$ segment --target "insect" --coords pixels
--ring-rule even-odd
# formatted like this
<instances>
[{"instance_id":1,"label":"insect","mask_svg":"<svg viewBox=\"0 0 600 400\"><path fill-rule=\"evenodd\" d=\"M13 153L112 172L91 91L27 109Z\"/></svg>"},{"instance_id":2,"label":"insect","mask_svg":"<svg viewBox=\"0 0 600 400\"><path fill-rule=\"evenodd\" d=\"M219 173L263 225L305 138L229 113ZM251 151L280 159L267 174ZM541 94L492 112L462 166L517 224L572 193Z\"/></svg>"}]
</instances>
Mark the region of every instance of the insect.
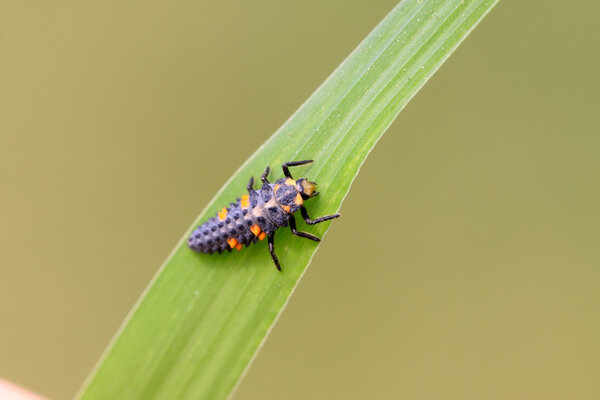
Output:
<instances>
[{"instance_id":1,"label":"insect","mask_svg":"<svg viewBox=\"0 0 600 400\"><path fill-rule=\"evenodd\" d=\"M196 228L188 239L188 247L196 252L207 253L230 251L234 249L241 250L243 245L249 246L259 240L268 239L269 251L277 269L281 271L281 267L274 250L274 233L280 227L289 226L293 235L319 242L320 238L309 233L297 231L294 213L299 210L307 224L312 225L340 217L338 213L314 219L310 218L304 205L304 201L319 194L316 190L317 184L304 178L296 180L292 177L288 168L312 163L313 160L287 162L281 165L285 178L278 179L275 183L270 183L267 178L271 169L267 166L261 177L263 184L259 191L253 189L254 177L251 177L247 187L248 194L244 194L228 207L223 207L215 216Z\"/></svg>"}]
</instances>

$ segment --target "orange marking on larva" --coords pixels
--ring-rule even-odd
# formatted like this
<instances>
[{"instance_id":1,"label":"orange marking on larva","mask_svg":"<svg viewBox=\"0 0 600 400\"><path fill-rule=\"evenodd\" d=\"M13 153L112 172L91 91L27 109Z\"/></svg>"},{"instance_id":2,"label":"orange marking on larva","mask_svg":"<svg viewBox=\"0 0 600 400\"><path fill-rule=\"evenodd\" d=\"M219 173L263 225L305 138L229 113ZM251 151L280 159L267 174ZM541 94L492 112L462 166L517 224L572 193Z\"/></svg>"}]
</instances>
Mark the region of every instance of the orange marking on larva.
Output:
<instances>
[{"instance_id":1,"label":"orange marking on larva","mask_svg":"<svg viewBox=\"0 0 600 400\"><path fill-rule=\"evenodd\" d=\"M294 201L296 205L301 206L303 204L303 200L302 196L298 193L295 198Z\"/></svg>"},{"instance_id":2,"label":"orange marking on larva","mask_svg":"<svg viewBox=\"0 0 600 400\"><path fill-rule=\"evenodd\" d=\"M239 242L235 247L239 252L242 248L242 244L239 244Z\"/></svg>"},{"instance_id":3,"label":"orange marking on larva","mask_svg":"<svg viewBox=\"0 0 600 400\"><path fill-rule=\"evenodd\" d=\"M237 246L238 245L238 241L234 238L229 238L231 239L227 239L227 242L231 248L233 248Z\"/></svg>"},{"instance_id":4,"label":"orange marking on larva","mask_svg":"<svg viewBox=\"0 0 600 400\"><path fill-rule=\"evenodd\" d=\"M285 182L286 185L295 186L296 184L296 183L293 179L289 178L287 178Z\"/></svg>"},{"instance_id":5,"label":"orange marking on larva","mask_svg":"<svg viewBox=\"0 0 600 400\"><path fill-rule=\"evenodd\" d=\"M281 185L277 184L275 184L274 189L274 193L276 194Z\"/></svg>"},{"instance_id":6,"label":"orange marking on larva","mask_svg":"<svg viewBox=\"0 0 600 400\"><path fill-rule=\"evenodd\" d=\"M256 224L252 226L251 225L250 229L252 233L256 236L260 236L259 235L261 232L261 228L257 225Z\"/></svg>"},{"instance_id":7,"label":"orange marking on larva","mask_svg":"<svg viewBox=\"0 0 600 400\"><path fill-rule=\"evenodd\" d=\"M288 214L290 211L290 206L286 205L280 207L285 210Z\"/></svg>"},{"instance_id":8,"label":"orange marking on larva","mask_svg":"<svg viewBox=\"0 0 600 400\"><path fill-rule=\"evenodd\" d=\"M225 207L218 213L218 217L219 221L221 221L225 219L227 215L227 209Z\"/></svg>"},{"instance_id":9,"label":"orange marking on larva","mask_svg":"<svg viewBox=\"0 0 600 400\"><path fill-rule=\"evenodd\" d=\"M250 205L249 199L249 195L242 195L241 198L241 208L245 209L249 207Z\"/></svg>"},{"instance_id":10,"label":"orange marking on larva","mask_svg":"<svg viewBox=\"0 0 600 400\"><path fill-rule=\"evenodd\" d=\"M263 232L261 232L259 236L258 234L259 239L262 240L266 237L266 234Z\"/></svg>"}]
</instances>

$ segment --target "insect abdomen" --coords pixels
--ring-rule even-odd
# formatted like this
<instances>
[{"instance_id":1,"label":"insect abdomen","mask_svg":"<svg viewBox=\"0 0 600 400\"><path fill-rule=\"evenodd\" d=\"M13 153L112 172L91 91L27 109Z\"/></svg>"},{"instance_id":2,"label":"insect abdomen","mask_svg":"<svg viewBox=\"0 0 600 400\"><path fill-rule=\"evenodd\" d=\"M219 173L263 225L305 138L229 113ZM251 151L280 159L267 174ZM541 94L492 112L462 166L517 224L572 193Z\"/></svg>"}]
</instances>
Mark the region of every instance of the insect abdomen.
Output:
<instances>
[{"instance_id":1,"label":"insect abdomen","mask_svg":"<svg viewBox=\"0 0 600 400\"><path fill-rule=\"evenodd\" d=\"M249 246L257 241L265 238L272 230L271 221L264 217L262 212L264 204L258 193L254 192L239 199L228 207L224 207L215 216L198 227L191 235L188 240L188 246L194 251L206 253L222 252L226 250L230 251L235 248L240 251L243 245Z\"/></svg>"}]
</instances>

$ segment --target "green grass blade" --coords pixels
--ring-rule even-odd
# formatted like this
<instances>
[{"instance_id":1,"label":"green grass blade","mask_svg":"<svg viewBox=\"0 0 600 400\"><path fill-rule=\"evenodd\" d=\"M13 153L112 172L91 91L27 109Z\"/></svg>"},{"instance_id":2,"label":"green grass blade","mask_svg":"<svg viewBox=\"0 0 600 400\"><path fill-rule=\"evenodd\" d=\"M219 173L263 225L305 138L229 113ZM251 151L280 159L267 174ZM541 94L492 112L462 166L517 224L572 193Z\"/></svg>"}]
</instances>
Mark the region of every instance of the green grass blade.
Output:
<instances>
[{"instance_id":1,"label":"green grass blade","mask_svg":"<svg viewBox=\"0 0 600 400\"><path fill-rule=\"evenodd\" d=\"M260 176L266 164L273 167L272 180L282 176L279 164L288 160L315 159L314 164L293 169L296 177L304 176L319 183L320 196L306 203L312 217L337 212L360 167L377 141L402 108L498 0L405 0L396 7L308 100L230 179L193 224L168 258L120 330L81 391L79 398L86 399L225 398L229 395L261 345L308 265L317 247L316 243L291 236L290 230L281 230L276 237L276 248L284 270L281 274L274 268L264 241L240 252L211 256L192 252L186 246L185 239L196 225L242 194L250 176ZM331 223L326 223L306 228L300 223L300 228L322 236Z\"/></svg>"}]
</instances>

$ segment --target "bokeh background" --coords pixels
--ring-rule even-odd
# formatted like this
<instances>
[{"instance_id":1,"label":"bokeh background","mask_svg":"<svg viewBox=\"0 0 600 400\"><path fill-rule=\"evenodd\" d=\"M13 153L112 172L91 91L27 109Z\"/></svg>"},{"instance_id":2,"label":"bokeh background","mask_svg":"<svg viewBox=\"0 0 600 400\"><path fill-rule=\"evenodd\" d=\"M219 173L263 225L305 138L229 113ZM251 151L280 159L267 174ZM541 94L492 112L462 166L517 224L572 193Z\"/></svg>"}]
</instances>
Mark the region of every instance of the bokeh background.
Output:
<instances>
[{"instance_id":1,"label":"bokeh background","mask_svg":"<svg viewBox=\"0 0 600 400\"><path fill-rule=\"evenodd\" d=\"M600 53L597 2L566 3L558 0L518 2L503 0L499 4L400 115L367 160L312 265L233 399L600 399L600 187L598 108ZM154 273L191 222L227 178L296 109L395 4L396 0L258 1L40 2L27 0L0 2L0 375L56 400L71 398Z\"/></svg>"}]
</instances>

